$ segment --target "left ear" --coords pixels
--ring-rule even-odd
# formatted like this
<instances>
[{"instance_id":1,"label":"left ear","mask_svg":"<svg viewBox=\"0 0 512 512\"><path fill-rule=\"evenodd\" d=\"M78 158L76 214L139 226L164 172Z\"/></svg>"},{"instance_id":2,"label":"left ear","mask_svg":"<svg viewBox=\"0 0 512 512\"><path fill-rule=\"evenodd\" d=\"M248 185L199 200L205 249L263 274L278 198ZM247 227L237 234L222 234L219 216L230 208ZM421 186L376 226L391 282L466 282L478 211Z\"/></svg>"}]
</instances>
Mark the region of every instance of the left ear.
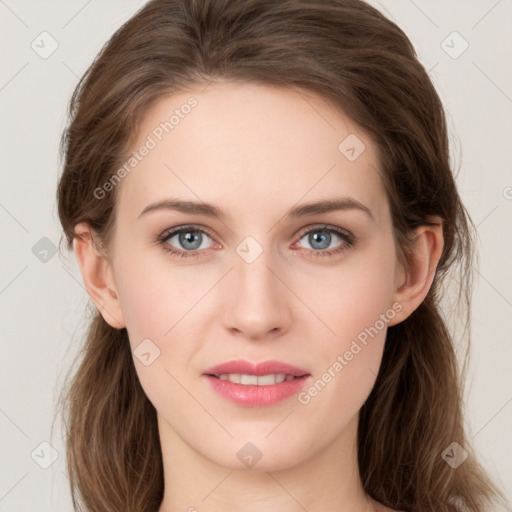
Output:
<instances>
[{"instance_id":1,"label":"left ear","mask_svg":"<svg viewBox=\"0 0 512 512\"><path fill-rule=\"evenodd\" d=\"M401 309L387 325L391 326L397 324L404 320L417 309L429 292L444 247L443 224L440 216L429 219L434 224L420 226L414 230L411 244L406 248L407 268L400 264L401 271L397 273L399 277L396 290L393 296L393 302L401 305Z\"/></svg>"}]
</instances>

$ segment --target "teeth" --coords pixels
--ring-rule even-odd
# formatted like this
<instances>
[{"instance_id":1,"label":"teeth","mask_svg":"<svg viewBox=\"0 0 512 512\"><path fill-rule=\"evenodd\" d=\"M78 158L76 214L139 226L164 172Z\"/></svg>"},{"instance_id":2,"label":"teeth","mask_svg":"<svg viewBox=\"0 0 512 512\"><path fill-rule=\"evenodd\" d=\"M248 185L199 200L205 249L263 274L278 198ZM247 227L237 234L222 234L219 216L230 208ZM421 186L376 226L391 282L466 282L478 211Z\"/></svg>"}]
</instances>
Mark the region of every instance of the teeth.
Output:
<instances>
[{"instance_id":1,"label":"teeth","mask_svg":"<svg viewBox=\"0 0 512 512\"><path fill-rule=\"evenodd\" d=\"M270 375L259 376L257 379L257 384L261 386L268 385L272 385L278 383L283 382L285 376L282 374L268 374ZM283 379L280 378L283 377Z\"/></svg>"},{"instance_id":2,"label":"teeth","mask_svg":"<svg viewBox=\"0 0 512 512\"><path fill-rule=\"evenodd\" d=\"M242 374L239 377L239 383L245 385L257 385L258 383L258 377L254 375L250 375Z\"/></svg>"},{"instance_id":3,"label":"teeth","mask_svg":"<svg viewBox=\"0 0 512 512\"><path fill-rule=\"evenodd\" d=\"M234 383L245 385L257 385L261 386L272 385L286 381L292 380L295 376L280 373L278 374L271 374L267 375L259 376L244 374L224 374L217 376L222 380L227 380Z\"/></svg>"}]
</instances>

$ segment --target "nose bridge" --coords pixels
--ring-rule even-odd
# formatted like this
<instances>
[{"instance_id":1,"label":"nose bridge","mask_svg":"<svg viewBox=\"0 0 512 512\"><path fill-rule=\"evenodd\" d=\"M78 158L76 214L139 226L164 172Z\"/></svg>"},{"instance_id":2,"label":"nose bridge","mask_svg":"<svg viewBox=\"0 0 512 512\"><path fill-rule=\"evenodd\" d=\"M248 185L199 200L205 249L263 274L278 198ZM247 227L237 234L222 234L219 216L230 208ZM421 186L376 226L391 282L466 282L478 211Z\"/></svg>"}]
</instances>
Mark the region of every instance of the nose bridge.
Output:
<instances>
[{"instance_id":1,"label":"nose bridge","mask_svg":"<svg viewBox=\"0 0 512 512\"><path fill-rule=\"evenodd\" d=\"M255 338L264 336L271 331L287 329L287 324L290 320L289 297L286 288L275 274L279 275L277 258L272 256L276 253L269 247L264 247L251 237L247 237L236 249L234 256L234 268L231 274L228 305L224 319L226 328L239 330L248 337Z\"/></svg>"}]
</instances>

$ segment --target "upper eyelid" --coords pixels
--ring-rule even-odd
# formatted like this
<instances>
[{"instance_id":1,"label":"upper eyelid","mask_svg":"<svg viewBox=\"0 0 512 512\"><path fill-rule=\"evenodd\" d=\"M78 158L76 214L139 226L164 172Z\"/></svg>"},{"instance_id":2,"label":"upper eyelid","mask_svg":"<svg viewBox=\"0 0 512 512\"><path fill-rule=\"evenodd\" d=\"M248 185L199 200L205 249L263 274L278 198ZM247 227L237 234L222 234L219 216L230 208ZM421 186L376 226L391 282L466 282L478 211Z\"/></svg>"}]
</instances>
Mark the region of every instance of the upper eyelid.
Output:
<instances>
[{"instance_id":1,"label":"upper eyelid","mask_svg":"<svg viewBox=\"0 0 512 512\"><path fill-rule=\"evenodd\" d=\"M208 228L198 225L191 224L189 225L182 225L171 228L164 230L161 236L163 237L167 236L188 230L193 231L199 231L204 232L210 236L212 235L212 231Z\"/></svg>"}]
</instances>

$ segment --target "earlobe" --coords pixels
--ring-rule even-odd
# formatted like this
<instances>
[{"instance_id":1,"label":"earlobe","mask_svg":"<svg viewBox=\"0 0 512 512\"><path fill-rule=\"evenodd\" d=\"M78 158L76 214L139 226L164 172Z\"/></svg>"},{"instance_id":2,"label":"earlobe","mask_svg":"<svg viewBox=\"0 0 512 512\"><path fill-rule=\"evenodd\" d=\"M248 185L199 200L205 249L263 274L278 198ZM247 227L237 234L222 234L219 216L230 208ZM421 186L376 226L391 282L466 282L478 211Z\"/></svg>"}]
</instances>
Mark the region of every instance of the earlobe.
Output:
<instances>
[{"instance_id":1,"label":"earlobe","mask_svg":"<svg viewBox=\"0 0 512 512\"><path fill-rule=\"evenodd\" d=\"M413 241L407 250L407 269L403 269L402 276L402 282L398 284L393 297L394 302L401 304L402 308L400 313L387 325L391 326L400 323L416 310L426 297L434 280L435 274L443 249L444 243L442 222L440 218L436 218L433 225L421 225L414 232Z\"/></svg>"},{"instance_id":2,"label":"earlobe","mask_svg":"<svg viewBox=\"0 0 512 512\"><path fill-rule=\"evenodd\" d=\"M91 228L87 223L83 222L75 225L75 232L76 236L73 242L73 250L79 266L85 287L91 299L107 323L113 327L119 329L125 327L125 324L115 283L111 267L105 256L100 253L95 245Z\"/></svg>"}]
</instances>

